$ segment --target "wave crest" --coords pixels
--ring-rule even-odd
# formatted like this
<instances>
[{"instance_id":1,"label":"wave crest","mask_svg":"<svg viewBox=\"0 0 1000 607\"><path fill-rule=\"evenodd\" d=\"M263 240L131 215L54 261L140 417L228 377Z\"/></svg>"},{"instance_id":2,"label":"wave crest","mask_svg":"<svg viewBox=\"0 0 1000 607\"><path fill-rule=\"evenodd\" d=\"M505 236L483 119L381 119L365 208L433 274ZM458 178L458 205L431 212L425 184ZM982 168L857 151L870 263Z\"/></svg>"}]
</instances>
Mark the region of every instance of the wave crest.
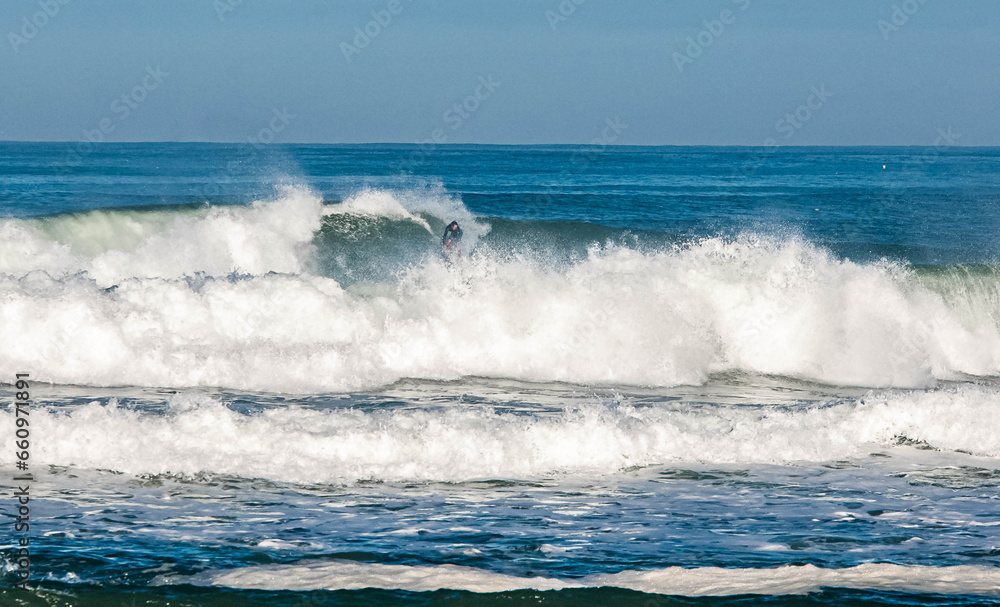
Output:
<instances>
[{"instance_id":1,"label":"wave crest","mask_svg":"<svg viewBox=\"0 0 1000 607\"><path fill-rule=\"evenodd\" d=\"M240 413L209 397L185 394L172 397L166 414L146 413L121 406L113 399L107 404L93 403L67 412L36 410L32 412L36 449L31 456L41 463L107 469L133 474L197 475L204 473L308 483L349 483L361 480L410 481L464 481L482 479L526 479L558 474L578 475L611 474L630 467L689 462L736 464L822 462L862 457L873 451L911 442L988 457L1000 457L1000 422L995 414L998 398L996 389L967 387L918 393L872 393L859 400L834 401L814 406L704 406L666 403L650 407L635 407L628 400L590 403L556 412L528 414L500 412L492 408L455 404L431 408L330 409L322 410L285 406L252 414ZM10 421L12 413L2 411L0 418Z\"/></svg>"},{"instance_id":2,"label":"wave crest","mask_svg":"<svg viewBox=\"0 0 1000 607\"><path fill-rule=\"evenodd\" d=\"M742 372L789 377L838 385L926 387L937 381L1000 375L1000 282L994 269L951 268L923 270L889 262L853 263L798 238L776 239L747 234L731 238L710 238L648 250L612 244L593 244L580 255L557 259L531 251L493 247L487 239L459 264L449 265L439 258L437 238L406 217L392 231L367 234L362 244L335 237L324 223L331 216L316 195L292 188L276 201L245 207L219 207L139 218L127 213L111 222L98 212L81 217L0 222L0 231L14 239L0 246L1 339L25 346L0 352L0 368L36 369L39 377L53 382L91 385L204 386L287 392L339 391L372 388L404 378L447 379L476 376L587 384L665 386L703 383L715 373ZM88 253L44 235L66 220L75 226L72 232L93 246L109 241L105 228L121 236L121 247ZM461 203L433 198L423 205L440 209ZM419 204L391 199L415 218Z\"/></svg>"}]
</instances>

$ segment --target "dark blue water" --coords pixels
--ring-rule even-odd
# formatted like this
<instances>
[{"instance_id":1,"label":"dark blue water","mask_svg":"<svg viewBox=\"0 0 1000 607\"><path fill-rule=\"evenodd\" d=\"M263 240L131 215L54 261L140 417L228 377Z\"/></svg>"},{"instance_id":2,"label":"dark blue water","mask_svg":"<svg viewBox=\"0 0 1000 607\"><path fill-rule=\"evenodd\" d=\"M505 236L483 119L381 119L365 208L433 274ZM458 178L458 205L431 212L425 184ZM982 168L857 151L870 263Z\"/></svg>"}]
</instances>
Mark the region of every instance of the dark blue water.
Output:
<instances>
[{"instance_id":1,"label":"dark blue water","mask_svg":"<svg viewBox=\"0 0 1000 607\"><path fill-rule=\"evenodd\" d=\"M0 344L0 380L11 403L14 373L28 373L31 385L31 591L13 590L17 566L11 541L4 542L4 605L674 604L891 605L993 604L1000 581L1000 381L1000 148L772 148L504 146L263 146L199 144L0 144L0 151ZM441 256L440 234L453 218L466 230L461 258ZM14 453L15 410L0 412L6 452ZM0 511L12 530L15 505L7 497ZM9 486L18 472L11 458L2 465Z\"/></svg>"},{"instance_id":2,"label":"dark blue water","mask_svg":"<svg viewBox=\"0 0 1000 607\"><path fill-rule=\"evenodd\" d=\"M437 184L454 193L477 215L527 221L589 222L607 226L697 236L753 229L798 234L848 255L896 254L919 264L994 261L998 253L1000 148L769 148L536 146L446 146L426 151L415 145L383 146L172 144L106 144L85 155L72 153L78 144L0 143L1 212L14 218L123 206L215 203L236 204L271 196L276 182L301 179L328 200L340 200L362 186L406 188Z\"/></svg>"}]
</instances>

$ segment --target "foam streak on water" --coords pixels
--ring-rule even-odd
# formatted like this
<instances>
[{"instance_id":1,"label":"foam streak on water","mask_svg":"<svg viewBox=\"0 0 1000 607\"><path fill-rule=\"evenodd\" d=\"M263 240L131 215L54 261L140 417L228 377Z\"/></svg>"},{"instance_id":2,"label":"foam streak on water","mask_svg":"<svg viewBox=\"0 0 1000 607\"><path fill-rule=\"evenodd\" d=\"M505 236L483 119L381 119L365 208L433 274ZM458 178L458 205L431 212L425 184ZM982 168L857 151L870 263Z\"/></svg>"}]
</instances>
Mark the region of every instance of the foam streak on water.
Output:
<instances>
[{"instance_id":1,"label":"foam streak on water","mask_svg":"<svg viewBox=\"0 0 1000 607\"><path fill-rule=\"evenodd\" d=\"M841 569L822 569L811 565L752 569L696 568L692 569L676 567L647 571L625 571L615 574L601 574L573 580L563 580L543 577L521 578L465 567L454 566L420 567L344 562L315 562L289 566L260 566L203 576L193 580L161 578L158 583L190 582L244 588L301 590L385 588L424 592L442 589L455 589L481 593L509 592L522 589L559 590L573 588L617 587L655 594L687 596L721 596L751 594L783 595L816 592L824 588L849 588L949 594L1000 595L1000 569L970 566L935 567L867 564Z\"/></svg>"}]
</instances>

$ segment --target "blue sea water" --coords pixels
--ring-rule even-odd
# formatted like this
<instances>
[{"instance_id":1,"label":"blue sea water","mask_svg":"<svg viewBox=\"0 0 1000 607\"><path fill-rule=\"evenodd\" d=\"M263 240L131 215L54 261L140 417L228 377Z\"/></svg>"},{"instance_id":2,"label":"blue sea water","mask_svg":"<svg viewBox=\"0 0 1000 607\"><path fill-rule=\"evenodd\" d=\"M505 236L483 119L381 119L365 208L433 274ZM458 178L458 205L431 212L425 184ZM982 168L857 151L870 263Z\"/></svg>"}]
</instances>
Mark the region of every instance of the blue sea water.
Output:
<instances>
[{"instance_id":1,"label":"blue sea water","mask_svg":"<svg viewBox=\"0 0 1000 607\"><path fill-rule=\"evenodd\" d=\"M4 605L692 605L995 605L1000 589L1000 152L990 148L736 148L666 147L116 144L0 143L0 376L8 405L0 414L5 453L16 453L15 373L30 374L30 529L3 539ZM453 219L465 230L461 257L445 258L440 234ZM30 540L30 590L19 590L15 542ZM9 490L0 511L13 530L18 506ZM9 488L22 473L9 454L1 466Z\"/></svg>"}]
</instances>

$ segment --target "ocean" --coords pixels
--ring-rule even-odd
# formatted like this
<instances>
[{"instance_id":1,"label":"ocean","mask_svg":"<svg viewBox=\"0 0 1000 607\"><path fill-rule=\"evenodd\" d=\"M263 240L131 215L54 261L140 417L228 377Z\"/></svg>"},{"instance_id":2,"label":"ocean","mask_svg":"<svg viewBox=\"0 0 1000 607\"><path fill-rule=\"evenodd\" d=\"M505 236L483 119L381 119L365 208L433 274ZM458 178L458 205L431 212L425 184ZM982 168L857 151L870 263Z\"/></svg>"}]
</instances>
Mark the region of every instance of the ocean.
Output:
<instances>
[{"instance_id":1,"label":"ocean","mask_svg":"<svg viewBox=\"0 0 1000 607\"><path fill-rule=\"evenodd\" d=\"M0 380L3 384L3 605L268 605L306 607L329 605L994 605L1000 597L1000 148L903 148L0 143ZM441 235L453 219L463 228L462 256L444 256Z\"/></svg>"}]
</instances>

